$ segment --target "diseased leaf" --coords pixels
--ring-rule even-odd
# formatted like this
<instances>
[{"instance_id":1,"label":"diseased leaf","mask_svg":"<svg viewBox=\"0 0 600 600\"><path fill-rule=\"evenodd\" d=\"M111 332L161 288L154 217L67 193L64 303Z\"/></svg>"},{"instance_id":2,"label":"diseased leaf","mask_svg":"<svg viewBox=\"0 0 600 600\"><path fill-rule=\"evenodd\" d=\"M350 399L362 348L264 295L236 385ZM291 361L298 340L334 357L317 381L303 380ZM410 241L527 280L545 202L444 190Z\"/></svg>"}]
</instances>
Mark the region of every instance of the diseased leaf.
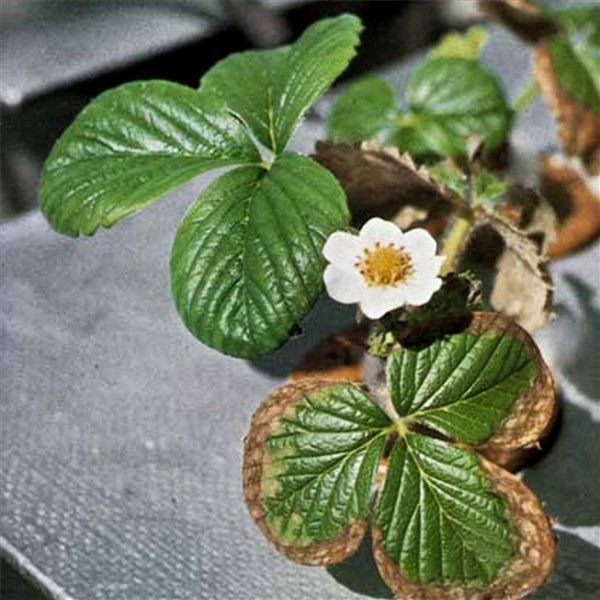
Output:
<instances>
[{"instance_id":1,"label":"diseased leaf","mask_svg":"<svg viewBox=\"0 0 600 600\"><path fill-rule=\"evenodd\" d=\"M479 26L474 26L464 33L453 32L445 35L428 53L430 58L439 58L443 57L450 58L460 58L472 60L477 60L482 49L486 42L488 37L488 33L485 27Z\"/></svg>"},{"instance_id":2,"label":"diseased leaf","mask_svg":"<svg viewBox=\"0 0 600 600\"><path fill-rule=\"evenodd\" d=\"M503 424L515 408L523 403L530 406L544 395L554 401L552 382L547 377L546 368L529 336L509 319L493 313L476 313L472 323L465 331L443 337L424 347L408 347L399 349L388 357L387 376L388 388L398 415L417 423L428 426L449 437L470 444L481 444L503 428ZM545 424L551 415L544 415ZM533 431L526 434L528 442ZM536 395L531 397L532 388Z\"/></svg>"},{"instance_id":3,"label":"diseased leaf","mask_svg":"<svg viewBox=\"0 0 600 600\"><path fill-rule=\"evenodd\" d=\"M364 392L352 384L312 381L285 386L270 396L261 406L253 417L249 436L245 442L243 471L246 502L254 519L271 542L289 558L307 564L333 564L354 552L364 533L377 467L383 451L389 420Z\"/></svg>"},{"instance_id":4,"label":"diseased leaf","mask_svg":"<svg viewBox=\"0 0 600 600\"><path fill-rule=\"evenodd\" d=\"M254 358L273 350L287 340L290 330L302 319L321 293L324 261L320 250L329 234L347 226L349 218L343 191L331 174L308 158L292 154L282 154L268 171L259 166L240 167L223 175L207 188L187 213L177 233L171 257L171 287L178 311L189 330L204 343L227 354L247 358Z\"/></svg>"},{"instance_id":5,"label":"diseased leaf","mask_svg":"<svg viewBox=\"0 0 600 600\"><path fill-rule=\"evenodd\" d=\"M402 216L401 211L407 207L424 212L425 222L435 227L438 222L442 222L453 207L445 192L429 175L425 168L416 166L409 154L401 155L394 147L382 147L370 142L352 144L318 141L314 157L319 163L332 172L345 190L352 215L354 224L359 225L374 216L384 217L398 223L397 218Z\"/></svg>"},{"instance_id":6,"label":"diseased leaf","mask_svg":"<svg viewBox=\"0 0 600 600\"><path fill-rule=\"evenodd\" d=\"M432 151L442 156L455 156L466 155L469 138L476 135L481 136L486 150L494 150L505 140L511 125L512 113L497 78L474 61L460 58L438 58L425 61L412 76L407 91L407 102L414 125L414 134Z\"/></svg>"},{"instance_id":7,"label":"diseased leaf","mask_svg":"<svg viewBox=\"0 0 600 600\"><path fill-rule=\"evenodd\" d=\"M414 453L427 469L419 471L420 481L426 480L428 484L422 484L423 489L435 489L442 499L447 491L446 502L442 502L429 513L446 509L444 522L451 524L443 529L425 521L424 527L415 518L412 530L407 532L412 543L410 551L415 553L416 527L429 536L418 537L420 541L433 543L417 547L417 552L429 559L420 570L418 565L409 565L413 575L434 568L432 548L445 549L438 557L438 572L460 578L454 583L413 583L400 566L400 561L408 562L404 545L397 561L383 548L386 540L394 550L395 531L390 528L386 539L379 526L375 525L372 532L375 560L382 578L397 598L413 598L423 600L445 600L452 598L467 600L502 600L525 597L541 586L551 573L556 559L556 545L547 519L539 502L521 481L509 473L483 459L473 460L469 454L454 447L446 454L448 446L439 441L427 440L418 454ZM506 564L499 565L499 554L506 551L505 528L496 526L496 520L502 515L494 515L494 510L499 504L509 521L513 554ZM461 567L475 576L478 571L490 570L495 566L499 567L496 577L487 586L472 582L460 583ZM403 458L401 449L396 451L396 477L390 479L390 489L403 482L399 477L414 474L415 459L406 466L400 462ZM480 548L483 541L479 536L485 536L498 527L499 539L494 536L486 548ZM465 472L445 462L450 454L469 470ZM454 528L463 536L441 537L449 528ZM455 548L466 547L466 555L457 557ZM410 495L410 488L399 489L405 498ZM447 554L453 554L458 562L449 562L446 558ZM491 557L491 562L476 563L484 557ZM441 462L430 461L430 456L442 458ZM472 486L476 480L482 481L482 486ZM475 560L473 549L481 553ZM450 515L457 515L458 521L452 521ZM421 503L418 509L422 517L423 509ZM458 489L452 487L456 482L460 482ZM380 495L378 510L384 496ZM475 503L476 499L481 500L481 505Z\"/></svg>"},{"instance_id":8,"label":"diseased leaf","mask_svg":"<svg viewBox=\"0 0 600 600\"><path fill-rule=\"evenodd\" d=\"M239 122L230 116L220 102L181 85L159 81L126 84L103 94L89 104L56 143L44 166L40 187L40 203L42 212L55 230L73 236L94 233L99 226L109 227L122 218L141 209L181 183L207 170L228 165L260 162L260 156Z\"/></svg>"},{"instance_id":9,"label":"diseased leaf","mask_svg":"<svg viewBox=\"0 0 600 600\"><path fill-rule=\"evenodd\" d=\"M219 62L202 77L200 90L220 96L230 109L246 122L260 142L275 153L281 152L307 109L333 82L345 69L354 55L361 29L360 20L355 16L347 14L334 18L321 20L308 28L294 44L277 50L251 51L234 54Z\"/></svg>"},{"instance_id":10,"label":"diseased leaf","mask_svg":"<svg viewBox=\"0 0 600 600\"><path fill-rule=\"evenodd\" d=\"M490 228L501 238L503 250L495 266L496 272L490 297L492 308L516 319L518 323L528 331L532 332L542 327L550 319L552 303L552 282L547 266L547 260L534 236L530 237L524 232L497 215L486 214L480 218L478 227L474 227L470 244L476 244L476 237L480 228Z\"/></svg>"},{"instance_id":11,"label":"diseased leaf","mask_svg":"<svg viewBox=\"0 0 600 600\"><path fill-rule=\"evenodd\" d=\"M374 136L387 126L392 124L395 114L395 94L393 88L385 81L379 77L370 76L362 79L349 86L339 97L335 103L328 118L327 129L328 138L350 142L366 140Z\"/></svg>"},{"instance_id":12,"label":"diseased leaf","mask_svg":"<svg viewBox=\"0 0 600 600\"><path fill-rule=\"evenodd\" d=\"M379 496L373 525L380 531L380 547L398 567L408 582L424 584L474 584L482 586L492 583L501 570L516 553L515 542L505 503L495 494L474 452L460 449L446 442L410 433L397 440L391 453L384 486Z\"/></svg>"},{"instance_id":13,"label":"diseased leaf","mask_svg":"<svg viewBox=\"0 0 600 600\"><path fill-rule=\"evenodd\" d=\"M558 36L546 42L539 44L535 51L534 71L539 87L556 119L558 136L567 154L581 157L590 172L594 174L600 173L600 79L598 67L594 68L589 54L578 52L566 36ZM596 50L599 58L600 51Z\"/></svg>"},{"instance_id":14,"label":"diseased leaf","mask_svg":"<svg viewBox=\"0 0 600 600\"><path fill-rule=\"evenodd\" d=\"M539 2L534 2L527 0L478 0L481 6L487 14L503 23L522 39L528 42L536 42L542 38L556 33L557 25L553 18L540 7Z\"/></svg>"},{"instance_id":15,"label":"diseased leaf","mask_svg":"<svg viewBox=\"0 0 600 600\"><path fill-rule=\"evenodd\" d=\"M572 165L565 161L563 157L550 155L542 158L541 165L541 192L551 205L555 220L556 233L552 238L547 248L547 253L550 258L561 256L584 246L596 237L600 231L600 190L595 190L584 179L580 169L574 169Z\"/></svg>"}]
</instances>

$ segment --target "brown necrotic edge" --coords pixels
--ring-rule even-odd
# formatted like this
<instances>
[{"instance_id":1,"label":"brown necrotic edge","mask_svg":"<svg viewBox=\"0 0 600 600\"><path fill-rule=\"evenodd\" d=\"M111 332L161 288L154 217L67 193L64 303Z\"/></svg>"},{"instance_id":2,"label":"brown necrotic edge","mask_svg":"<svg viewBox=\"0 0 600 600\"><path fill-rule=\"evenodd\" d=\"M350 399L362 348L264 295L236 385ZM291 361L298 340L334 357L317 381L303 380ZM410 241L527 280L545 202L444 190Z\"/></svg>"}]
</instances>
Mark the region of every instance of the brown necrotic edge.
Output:
<instances>
[{"instance_id":1,"label":"brown necrotic edge","mask_svg":"<svg viewBox=\"0 0 600 600\"><path fill-rule=\"evenodd\" d=\"M364 520L356 521L342 534L325 542L320 542L302 546L294 546L281 543L267 524L265 512L261 502L261 483L265 458L265 442L282 417L291 411L295 403L308 393L332 385L332 381L310 380L288 384L272 393L259 407L252 417L249 434L244 440L243 477L244 495L249 512L260 529L276 549L290 560L306 565L324 566L340 562L355 552L364 536L366 525Z\"/></svg>"},{"instance_id":2,"label":"brown necrotic edge","mask_svg":"<svg viewBox=\"0 0 600 600\"><path fill-rule=\"evenodd\" d=\"M487 474L493 489L507 504L511 522L515 531L515 544L516 554L490 586L484 588L452 585L419 584L411 583L403 576L398 566L383 550L381 531L374 526L372 534L375 560L382 578L398 599L415 600L518 600L537 589L544 583L552 571L556 558L556 546L549 522L540 503L530 490L517 478L491 462L480 457L480 463Z\"/></svg>"},{"instance_id":3,"label":"brown necrotic edge","mask_svg":"<svg viewBox=\"0 0 600 600\"><path fill-rule=\"evenodd\" d=\"M557 406L554 382L550 370L542 358L537 346L529 334L511 319L499 313L489 312L477 312L466 331L482 335L489 333L497 333L509 336L524 345L535 364L537 373L527 390L524 391L514 405L509 415L500 425L494 434L483 444L476 449L490 460L504 464L504 460L509 460L512 452L536 447L539 441L550 432L557 413Z\"/></svg>"},{"instance_id":4,"label":"brown necrotic edge","mask_svg":"<svg viewBox=\"0 0 600 600\"><path fill-rule=\"evenodd\" d=\"M567 154L581 157L591 175L600 173L600 119L593 110L585 106L570 96L560 83L554 71L548 45L545 41L537 45L534 55L534 75L544 97L556 119L558 136Z\"/></svg>"}]
</instances>

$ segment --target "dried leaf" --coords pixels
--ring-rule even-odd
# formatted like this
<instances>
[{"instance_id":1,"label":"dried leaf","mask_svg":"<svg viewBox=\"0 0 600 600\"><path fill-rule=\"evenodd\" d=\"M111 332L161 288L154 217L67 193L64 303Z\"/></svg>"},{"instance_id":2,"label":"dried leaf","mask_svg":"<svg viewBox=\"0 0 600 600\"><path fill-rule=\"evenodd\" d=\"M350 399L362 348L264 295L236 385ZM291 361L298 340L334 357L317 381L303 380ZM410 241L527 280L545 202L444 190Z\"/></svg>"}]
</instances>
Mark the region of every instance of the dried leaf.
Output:
<instances>
[{"instance_id":1,"label":"dried leaf","mask_svg":"<svg viewBox=\"0 0 600 600\"><path fill-rule=\"evenodd\" d=\"M360 225L373 216L377 216L398 222L405 228L409 225L416 224L438 232L453 209L448 193L431 178L425 168L416 166L409 154L400 154L395 148L379 146L371 142L364 142L351 144L325 141L317 141L314 159L333 173L346 192L354 224ZM411 217L416 220L410 224Z\"/></svg>"},{"instance_id":2,"label":"dried leaf","mask_svg":"<svg viewBox=\"0 0 600 600\"><path fill-rule=\"evenodd\" d=\"M555 40L539 44L536 48L534 56L534 73L539 86L557 122L557 134L567 154L581 157L589 172L593 174L600 174L600 117L593 107L584 104L565 89L558 76L553 65L551 54L551 44L560 43Z\"/></svg>"},{"instance_id":3,"label":"dried leaf","mask_svg":"<svg viewBox=\"0 0 600 600\"><path fill-rule=\"evenodd\" d=\"M557 28L553 20L547 15L543 14L539 7L527 0L480 0L480 5L484 12L492 18L501 22L526 42L535 42L556 32Z\"/></svg>"},{"instance_id":4,"label":"dried leaf","mask_svg":"<svg viewBox=\"0 0 600 600\"><path fill-rule=\"evenodd\" d=\"M525 233L500 216L479 211L478 223L468 245L478 247L484 242L486 234L493 232L500 238L503 249L496 263L496 272L490 297L490 302L493 308L513 318L528 331L534 331L542 327L551 315L552 295L552 286L545 256L541 253L538 244ZM484 239L479 236L484 233Z\"/></svg>"},{"instance_id":5,"label":"dried leaf","mask_svg":"<svg viewBox=\"0 0 600 600\"><path fill-rule=\"evenodd\" d=\"M596 184L596 190L592 189L595 185L587 183L579 169L574 168L563 158L559 159L555 156L544 156L541 161L541 187L543 194L548 200L557 216L557 232L554 242L548 247L548 254L551 258L560 256L578 249L597 237L600 232L600 190Z\"/></svg>"}]
</instances>

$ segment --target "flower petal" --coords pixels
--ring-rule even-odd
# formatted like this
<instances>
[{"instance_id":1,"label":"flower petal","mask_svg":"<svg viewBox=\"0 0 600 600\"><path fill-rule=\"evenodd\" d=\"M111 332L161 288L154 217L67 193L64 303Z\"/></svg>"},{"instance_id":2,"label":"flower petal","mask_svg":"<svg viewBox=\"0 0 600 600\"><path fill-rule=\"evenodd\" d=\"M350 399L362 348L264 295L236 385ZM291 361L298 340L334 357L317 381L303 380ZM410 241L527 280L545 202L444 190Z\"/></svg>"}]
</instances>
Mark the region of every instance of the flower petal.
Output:
<instances>
[{"instance_id":1,"label":"flower petal","mask_svg":"<svg viewBox=\"0 0 600 600\"><path fill-rule=\"evenodd\" d=\"M413 278L432 278L438 275L445 260L445 256L435 256L433 257L415 257L412 261L414 272Z\"/></svg>"},{"instance_id":2,"label":"flower petal","mask_svg":"<svg viewBox=\"0 0 600 600\"><path fill-rule=\"evenodd\" d=\"M406 303L406 286L389 286L387 287L367 287L361 298L360 305L361 311L370 319L378 319L388 312L402 306Z\"/></svg>"},{"instance_id":3,"label":"flower petal","mask_svg":"<svg viewBox=\"0 0 600 600\"><path fill-rule=\"evenodd\" d=\"M429 301L435 292L439 290L442 284L442 279L438 277L429 278L414 282L411 280L406 287L406 299L407 303L416 306L424 305Z\"/></svg>"},{"instance_id":4,"label":"flower petal","mask_svg":"<svg viewBox=\"0 0 600 600\"><path fill-rule=\"evenodd\" d=\"M358 303L367 287L359 273L353 268L339 267L335 265L328 265L325 269L323 277L327 292L329 296L338 302L346 304Z\"/></svg>"},{"instance_id":5,"label":"flower petal","mask_svg":"<svg viewBox=\"0 0 600 600\"><path fill-rule=\"evenodd\" d=\"M408 253L413 257L413 261L417 261L421 257L432 257L435 255L437 246L436 242L429 232L421 228L417 228L406 232L403 236L402 244Z\"/></svg>"},{"instance_id":6,"label":"flower petal","mask_svg":"<svg viewBox=\"0 0 600 600\"><path fill-rule=\"evenodd\" d=\"M362 246L357 236L346 232L338 231L329 236L323 248L322 252L327 261L333 264L344 266L353 267L353 266L362 253Z\"/></svg>"},{"instance_id":7,"label":"flower petal","mask_svg":"<svg viewBox=\"0 0 600 600\"><path fill-rule=\"evenodd\" d=\"M404 235L400 228L391 222L375 217L366 222L360 230L359 238L363 247L371 247L377 242L383 245L392 243L398 245L403 245Z\"/></svg>"}]
</instances>

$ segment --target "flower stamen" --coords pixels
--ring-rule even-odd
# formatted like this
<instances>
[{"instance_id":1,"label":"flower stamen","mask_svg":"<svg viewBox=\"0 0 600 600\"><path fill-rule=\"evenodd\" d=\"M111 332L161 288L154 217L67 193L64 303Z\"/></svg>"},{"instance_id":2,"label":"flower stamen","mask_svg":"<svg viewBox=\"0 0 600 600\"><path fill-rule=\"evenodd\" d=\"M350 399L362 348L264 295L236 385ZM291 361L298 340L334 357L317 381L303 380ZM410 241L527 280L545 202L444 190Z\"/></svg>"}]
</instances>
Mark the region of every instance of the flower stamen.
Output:
<instances>
[{"instance_id":1,"label":"flower stamen","mask_svg":"<svg viewBox=\"0 0 600 600\"><path fill-rule=\"evenodd\" d=\"M362 257L358 257L355 267L363 277L367 285L380 287L400 284L406 282L413 273L413 268L410 255L405 251L403 247L396 247L393 243L383 246L377 241L373 248L364 248Z\"/></svg>"}]
</instances>

